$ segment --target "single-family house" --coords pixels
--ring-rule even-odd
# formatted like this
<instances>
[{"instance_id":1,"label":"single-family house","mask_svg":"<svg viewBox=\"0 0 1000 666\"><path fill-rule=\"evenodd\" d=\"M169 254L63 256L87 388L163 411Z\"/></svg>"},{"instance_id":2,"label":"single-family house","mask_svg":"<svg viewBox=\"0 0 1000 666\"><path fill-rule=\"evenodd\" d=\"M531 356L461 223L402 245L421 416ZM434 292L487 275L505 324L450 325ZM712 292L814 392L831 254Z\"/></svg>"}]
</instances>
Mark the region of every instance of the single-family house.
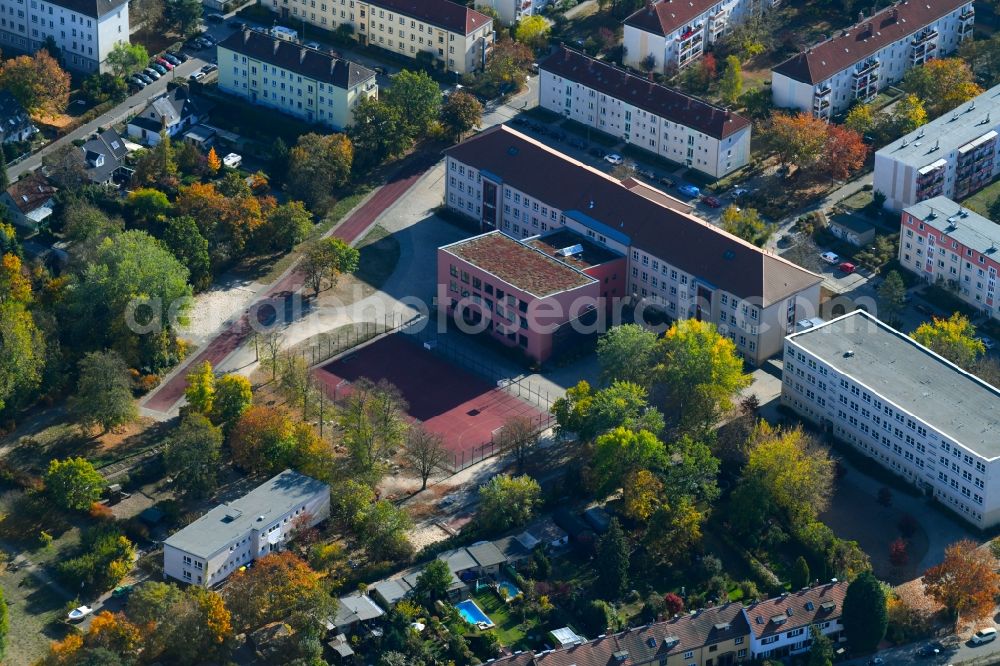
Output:
<instances>
[{"instance_id":1,"label":"single-family house","mask_svg":"<svg viewBox=\"0 0 1000 666\"><path fill-rule=\"evenodd\" d=\"M124 161L129 151L125 143L116 130L110 128L98 134L93 135L81 148L84 155L84 165L88 178L92 183L107 186L125 182L131 177L132 169L126 166Z\"/></svg>"},{"instance_id":2,"label":"single-family house","mask_svg":"<svg viewBox=\"0 0 1000 666\"><path fill-rule=\"evenodd\" d=\"M159 143L160 132L165 130L171 138L177 137L207 119L210 104L204 99L193 97L186 86L179 86L155 99L138 115L128 122L128 135L146 145L153 146Z\"/></svg>"},{"instance_id":3,"label":"single-family house","mask_svg":"<svg viewBox=\"0 0 1000 666\"><path fill-rule=\"evenodd\" d=\"M44 176L36 172L12 184L0 196L0 200L6 208L13 223L29 229L37 229L41 223L50 217L53 211L53 198L58 190L48 182Z\"/></svg>"},{"instance_id":4,"label":"single-family house","mask_svg":"<svg viewBox=\"0 0 1000 666\"><path fill-rule=\"evenodd\" d=\"M384 611L366 594L354 593L337 599L337 613L328 624L333 624L332 628L342 634L354 631L356 627L370 622L384 615Z\"/></svg>"},{"instance_id":5,"label":"single-family house","mask_svg":"<svg viewBox=\"0 0 1000 666\"><path fill-rule=\"evenodd\" d=\"M408 596L412 593L412 587L403 577L378 581L369 587L369 591L376 601L385 608L391 608L400 600Z\"/></svg>"},{"instance_id":6,"label":"single-family house","mask_svg":"<svg viewBox=\"0 0 1000 666\"><path fill-rule=\"evenodd\" d=\"M565 508L561 508L553 514L553 519L557 525L561 528L568 534L569 538L575 541L593 541L593 532L581 518L573 512Z\"/></svg>"},{"instance_id":7,"label":"single-family house","mask_svg":"<svg viewBox=\"0 0 1000 666\"><path fill-rule=\"evenodd\" d=\"M447 591L448 601L455 602L468 598L469 594L469 587L452 571L452 577ZM403 580L409 585L411 589L416 588L419 579L423 571L422 567L411 571L403 576Z\"/></svg>"},{"instance_id":8,"label":"single-family house","mask_svg":"<svg viewBox=\"0 0 1000 666\"><path fill-rule=\"evenodd\" d=\"M13 95L8 90L0 90L0 144L25 141L29 140L38 130L33 124L29 115Z\"/></svg>"},{"instance_id":9,"label":"single-family house","mask_svg":"<svg viewBox=\"0 0 1000 666\"><path fill-rule=\"evenodd\" d=\"M492 543L498 548L505 558L508 564L517 567L523 562L529 558L531 554L530 550L523 545L518 539L518 536L508 536L496 540Z\"/></svg>"},{"instance_id":10,"label":"single-family house","mask_svg":"<svg viewBox=\"0 0 1000 666\"><path fill-rule=\"evenodd\" d=\"M501 550L492 542L487 541L483 541L474 544L468 547L467 551L477 563L477 573L482 576L496 577L499 573L500 566L507 563L506 558Z\"/></svg>"},{"instance_id":11,"label":"single-family house","mask_svg":"<svg viewBox=\"0 0 1000 666\"><path fill-rule=\"evenodd\" d=\"M523 532L515 537L520 544L530 551L540 545L546 549L556 549L565 547L569 544L570 535L564 530L551 518L546 518L532 524Z\"/></svg>"},{"instance_id":12,"label":"single-family house","mask_svg":"<svg viewBox=\"0 0 1000 666\"><path fill-rule=\"evenodd\" d=\"M348 660L355 655L355 654L345 634L339 634L326 643L329 650L329 657L338 661L332 663L348 663Z\"/></svg>"},{"instance_id":13,"label":"single-family house","mask_svg":"<svg viewBox=\"0 0 1000 666\"><path fill-rule=\"evenodd\" d=\"M780 659L807 651L812 643L810 628L814 626L834 642L838 642L844 629L840 619L848 585L845 581L834 580L829 583L809 588L756 603L743 609L743 615L750 629L750 645L752 657L756 659Z\"/></svg>"},{"instance_id":14,"label":"single-family house","mask_svg":"<svg viewBox=\"0 0 1000 666\"><path fill-rule=\"evenodd\" d=\"M438 555L438 559L446 562L451 572L460 578L465 574L469 574L474 575L478 573L479 565L466 548L458 548L445 551Z\"/></svg>"}]
</instances>

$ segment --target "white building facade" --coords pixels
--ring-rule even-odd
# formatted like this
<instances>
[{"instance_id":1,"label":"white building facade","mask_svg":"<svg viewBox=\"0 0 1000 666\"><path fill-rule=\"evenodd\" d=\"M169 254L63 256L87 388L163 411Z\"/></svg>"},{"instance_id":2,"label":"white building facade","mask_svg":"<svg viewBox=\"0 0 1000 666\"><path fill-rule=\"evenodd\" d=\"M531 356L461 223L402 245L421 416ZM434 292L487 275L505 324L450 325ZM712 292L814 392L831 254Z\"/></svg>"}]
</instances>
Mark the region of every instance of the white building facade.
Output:
<instances>
[{"instance_id":1,"label":"white building facade","mask_svg":"<svg viewBox=\"0 0 1000 666\"><path fill-rule=\"evenodd\" d=\"M281 551L297 530L313 526L330 516L330 487L326 484L291 470L285 470L238 500L217 507L164 541L164 575L186 583L208 587L219 583L235 571L270 553Z\"/></svg>"},{"instance_id":2,"label":"white building facade","mask_svg":"<svg viewBox=\"0 0 1000 666\"><path fill-rule=\"evenodd\" d=\"M505 25L513 25L524 18L541 13L550 3L550 0L475 0L475 9L489 8L497 12L500 22Z\"/></svg>"},{"instance_id":3,"label":"white building facade","mask_svg":"<svg viewBox=\"0 0 1000 666\"><path fill-rule=\"evenodd\" d=\"M447 0L262 0L262 4L293 24L300 21L330 31L346 28L361 44L380 47L409 58L425 58L450 71L462 74L481 69L494 39L494 31L492 19L466 6Z\"/></svg>"},{"instance_id":4,"label":"white building facade","mask_svg":"<svg viewBox=\"0 0 1000 666\"><path fill-rule=\"evenodd\" d=\"M778 5L781 0L659 0L648 4L624 20L624 65L645 70L645 63L651 64L652 71L667 72L683 68L701 57L707 46L714 43L753 14Z\"/></svg>"},{"instance_id":5,"label":"white building facade","mask_svg":"<svg viewBox=\"0 0 1000 666\"><path fill-rule=\"evenodd\" d=\"M648 81L608 64L562 46L539 65L539 103L542 107L621 139L627 143L716 178L724 176L746 165L750 155L751 122L745 117L673 89Z\"/></svg>"},{"instance_id":6,"label":"white building facade","mask_svg":"<svg viewBox=\"0 0 1000 666\"><path fill-rule=\"evenodd\" d=\"M972 37L975 12L970 0L906 0L893 4L870 17L860 13L858 23L776 66L772 71L772 98L776 107L807 112L824 119L846 111L854 104L870 102L880 91L902 79L907 70L933 59L955 53L962 42Z\"/></svg>"},{"instance_id":7,"label":"white building facade","mask_svg":"<svg viewBox=\"0 0 1000 666\"><path fill-rule=\"evenodd\" d=\"M982 189L1000 174L1000 86L997 86L877 151L874 162L874 190L886 195L885 208L896 211L938 195L959 201Z\"/></svg>"},{"instance_id":8,"label":"white building facade","mask_svg":"<svg viewBox=\"0 0 1000 666\"><path fill-rule=\"evenodd\" d=\"M480 222L483 231L498 230L519 239L565 227L628 258L628 289L633 299L676 319L696 318L714 323L722 334L733 340L741 356L754 366L781 351L785 335L794 330L794 322L818 313L820 277L724 232L702 220L667 207L640 194L607 175L561 154L502 124L446 151L445 205Z\"/></svg>"},{"instance_id":9,"label":"white building facade","mask_svg":"<svg viewBox=\"0 0 1000 666\"><path fill-rule=\"evenodd\" d=\"M66 68L83 73L103 72L109 70L106 60L108 54L117 43L129 43L128 0L0 0L0 48L4 53L23 52L32 53L42 48L47 38L51 37L62 52L62 58Z\"/></svg>"},{"instance_id":10,"label":"white building facade","mask_svg":"<svg viewBox=\"0 0 1000 666\"><path fill-rule=\"evenodd\" d=\"M250 103L272 108L305 121L343 130L352 124L354 110L360 100L378 96L375 72L355 63L335 57L330 53L280 39L261 31L245 30L233 34L218 45L219 90L247 99Z\"/></svg>"},{"instance_id":11,"label":"white building facade","mask_svg":"<svg viewBox=\"0 0 1000 666\"><path fill-rule=\"evenodd\" d=\"M858 310L786 338L781 402L932 496L977 527L986 529L1000 522L1000 391L989 385L863 311Z\"/></svg>"},{"instance_id":12,"label":"white building facade","mask_svg":"<svg viewBox=\"0 0 1000 666\"><path fill-rule=\"evenodd\" d=\"M843 630L841 616L848 583L835 580L829 583L789 593L785 593L773 598L758 602L744 608L743 612L750 629L750 654L755 659L778 659L807 652L812 644L811 627L815 627L835 643L840 641Z\"/></svg>"}]
</instances>

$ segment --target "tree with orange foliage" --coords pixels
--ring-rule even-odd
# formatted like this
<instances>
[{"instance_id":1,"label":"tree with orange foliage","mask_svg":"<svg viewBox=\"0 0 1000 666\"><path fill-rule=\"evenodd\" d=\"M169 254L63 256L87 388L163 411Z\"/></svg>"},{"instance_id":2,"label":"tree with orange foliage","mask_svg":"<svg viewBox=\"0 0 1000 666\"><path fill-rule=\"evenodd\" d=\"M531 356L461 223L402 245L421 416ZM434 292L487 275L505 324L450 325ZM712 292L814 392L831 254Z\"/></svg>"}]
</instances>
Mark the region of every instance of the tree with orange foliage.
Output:
<instances>
[{"instance_id":1,"label":"tree with orange foliage","mask_svg":"<svg viewBox=\"0 0 1000 666\"><path fill-rule=\"evenodd\" d=\"M252 630L273 621L286 620L293 625L306 616L323 617L333 609L333 599L321 585L321 577L296 555L286 551L281 553L272 553L256 561L252 568L232 574L224 594L226 604L232 614L232 621L235 629L242 632Z\"/></svg>"},{"instance_id":2,"label":"tree with orange foliage","mask_svg":"<svg viewBox=\"0 0 1000 666\"><path fill-rule=\"evenodd\" d=\"M936 117L981 94L984 90L975 83L975 77L968 63L960 58L932 59L922 66L909 69L904 76L901 87L919 97L932 117Z\"/></svg>"},{"instance_id":3,"label":"tree with orange foliage","mask_svg":"<svg viewBox=\"0 0 1000 666\"><path fill-rule=\"evenodd\" d=\"M43 49L30 56L19 56L6 61L0 67L0 89L8 90L29 113L53 116L65 110L69 102L70 84L70 75L61 68L56 60L49 55L48 51Z\"/></svg>"},{"instance_id":4,"label":"tree with orange foliage","mask_svg":"<svg viewBox=\"0 0 1000 666\"><path fill-rule=\"evenodd\" d=\"M229 439L233 460L237 466L254 474L263 474L272 472L283 467L291 457L294 439L294 425L284 412L276 408L263 405L254 405L244 412L234 426Z\"/></svg>"},{"instance_id":5,"label":"tree with orange foliage","mask_svg":"<svg viewBox=\"0 0 1000 666\"><path fill-rule=\"evenodd\" d=\"M207 166L213 174L218 173L222 166L222 163L216 152L214 147L212 147L207 156Z\"/></svg>"},{"instance_id":6,"label":"tree with orange foliage","mask_svg":"<svg viewBox=\"0 0 1000 666\"><path fill-rule=\"evenodd\" d=\"M126 654L133 653L142 643L142 632L123 615L119 613L113 614L107 611L103 611L94 616L84 640L86 647L102 647L117 654Z\"/></svg>"},{"instance_id":7,"label":"tree with orange foliage","mask_svg":"<svg viewBox=\"0 0 1000 666\"><path fill-rule=\"evenodd\" d=\"M772 149L783 166L795 165L800 168L810 167L822 156L827 139L828 124L806 112L793 115L775 112L765 135Z\"/></svg>"},{"instance_id":8,"label":"tree with orange foliage","mask_svg":"<svg viewBox=\"0 0 1000 666\"><path fill-rule=\"evenodd\" d=\"M856 132L836 124L830 123L827 127L827 132L821 160L817 164L821 173L836 180L845 180L854 172L862 167L868 152L868 146L864 144L862 136Z\"/></svg>"},{"instance_id":9,"label":"tree with orange foliage","mask_svg":"<svg viewBox=\"0 0 1000 666\"><path fill-rule=\"evenodd\" d=\"M194 183L189 186L181 187L175 205L175 211L180 215L189 215L195 220L202 235L209 241L209 250L213 265L223 265L239 257L256 230L264 223L260 200L249 194L241 194L228 198L218 191L214 184Z\"/></svg>"},{"instance_id":10,"label":"tree with orange foliage","mask_svg":"<svg viewBox=\"0 0 1000 666\"><path fill-rule=\"evenodd\" d=\"M949 610L953 616L976 622L993 614L997 597L1000 593L1000 576L995 569L996 561L987 548L979 548L975 541L966 539L954 543L946 548L944 561L926 571L922 579L926 593Z\"/></svg>"},{"instance_id":11,"label":"tree with orange foliage","mask_svg":"<svg viewBox=\"0 0 1000 666\"><path fill-rule=\"evenodd\" d=\"M79 652L83 647L83 637L78 634L70 634L60 641L54 641L50 646L48 655L39 662L39 666L60 666L70 664L76 661L76 658Z\"/></svg>"}]
</instances>

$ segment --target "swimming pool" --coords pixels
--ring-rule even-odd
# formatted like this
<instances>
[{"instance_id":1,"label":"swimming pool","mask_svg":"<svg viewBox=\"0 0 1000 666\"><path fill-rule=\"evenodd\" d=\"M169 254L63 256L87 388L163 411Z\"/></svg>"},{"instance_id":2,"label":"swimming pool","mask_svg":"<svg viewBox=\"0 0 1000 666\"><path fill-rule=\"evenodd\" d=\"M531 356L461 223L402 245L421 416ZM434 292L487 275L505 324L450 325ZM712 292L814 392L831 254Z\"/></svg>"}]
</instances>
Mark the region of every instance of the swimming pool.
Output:
<instances>
[{"instance_id":1,"label":"swimming pool","mask_svg":"<svg viewBox=\"0 0 1000 666\"><path fill-rule=\"evenodd\" d=\"M501 581L498 585L499 591L506 601L507 600L515 598L521 594L521 590L514 584L508 581Z\"/></svg>"},{"instance_id":2,"label":"swimming pool","mask_svg":"<svg viewBox=\"0 0 1000 666\"><path fill-rule=\"evenodd\" d=\"M486 628L494 627L494 624L490 619L479 607L474 600L469 599L459 602L456 606L460 614L465 621L471 625Z\"/></svg>"}]
</instances>

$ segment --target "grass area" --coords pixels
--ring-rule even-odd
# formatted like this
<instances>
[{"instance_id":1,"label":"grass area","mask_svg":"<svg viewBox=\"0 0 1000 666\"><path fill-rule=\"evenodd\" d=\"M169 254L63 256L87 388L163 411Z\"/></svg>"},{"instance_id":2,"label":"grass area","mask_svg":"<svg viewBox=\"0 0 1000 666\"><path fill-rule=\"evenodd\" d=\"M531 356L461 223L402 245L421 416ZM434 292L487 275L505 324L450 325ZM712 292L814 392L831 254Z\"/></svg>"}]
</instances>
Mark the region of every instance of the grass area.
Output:
<instances>
[{"instance_id":1,"label":"grass area","mask_svg":"<svg viewBox=\"0 0 1000 666\"><path fill-rule=\"evenodd\" d=\"M863 210L873 202L873 191L868 191L860 190L838 202L839 206L855 211L859 211Z\"/></svg>"},{"instance_id":2,"label":"grass area","mask_svg":"<svg viewBox=\"0 0 1000 666\"><path fill-rule=\"evenodd\" d=\"M60 622L67 602L53 587L44 583L32 572L21 570L16 572L6 571L0 573L0 586L3 590L8 607L10 628L8 635L4 664L31 664L46 654L51 641L63 639L69 628Z\"/></svg>"},{"instance_id":3,"label":"grass area","mask_svg":"<svg viewBox=\"0 0 1000 666\"><path fill-rule=\"evenodd\" d=\"M306 244L325 235L329 230L333 228L356 206L370 193L371 187L366 185L361 187L353 193L340 199L331 209L323 220L314 226L312 233L308 238L274 263L266 274L257 280L265 285L273 282L298 259Z\"/></svg>"},{"instance_id":4,"label":"grass area","mask_svg":"<svg viewBox=\"0 0 1000 666\"><path fill-rule=\"evenodd\" d=\"M975 212L988 218L990 217L990 208L998 202L1000 202L1000 178L994 182L973 195L964 200L962 204Z\"/></svg>"},{"instance_id":5,"label":"grass area","mask_svg":"<svg viewBox=\"0 0 1000 666\"><path fill-rule=\"evenodd\" d=\"M358 247L360 255L359 267L354 276L376 289L380 288L394 271L399 261L400 255L400 247L398 239L381 226L376 226L364 237Z\"/></svg>"},{"instance_id":6,"label":"grass area","mask_svg":"<svg viewBox=\"0 0 1000 666\"><path fill-rule=\"evenodd\" d=\"M538 618L528 619L522 623L514 616L506 603L500 600L498 595L490 589L484 589L472 597L479 606L490 618L494 623L494 629L500 642L505 646L513 650L523 649L530 633L538 629Z\"/></svg>"}]
</instances>

